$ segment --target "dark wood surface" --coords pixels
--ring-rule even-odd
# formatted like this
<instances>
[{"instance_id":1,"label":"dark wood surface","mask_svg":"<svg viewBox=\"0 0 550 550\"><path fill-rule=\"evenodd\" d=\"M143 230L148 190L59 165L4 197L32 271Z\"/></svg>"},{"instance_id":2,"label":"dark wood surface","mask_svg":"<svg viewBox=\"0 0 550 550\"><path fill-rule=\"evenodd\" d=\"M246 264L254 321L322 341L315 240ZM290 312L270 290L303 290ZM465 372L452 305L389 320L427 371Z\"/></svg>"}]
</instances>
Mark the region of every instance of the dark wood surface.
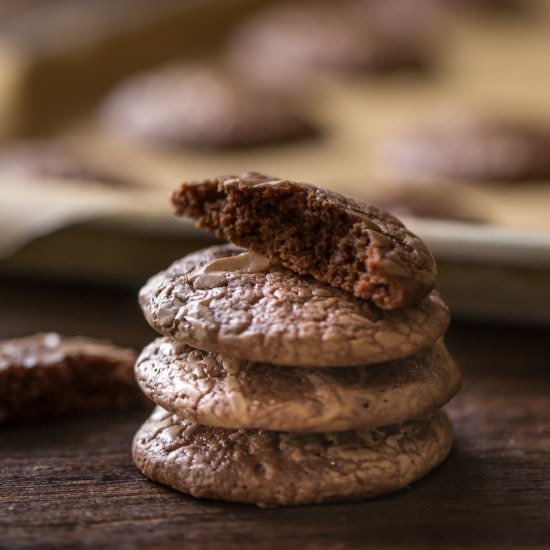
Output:
<instances>
[{"instance_id":1,"label":"dark wood surface","mask_svg":"<svg viewBox=\"0 0 550 550\"><path fill-rule=\"evenodd\" d=\"M254 507L195 500L145 480L133 466L129 452L132 435L147 414L141 411L80 416L34 426L0 429L0 548L144 547L165 548L187 547L238 548L249 545L273 548L331 548L397 546L413 544L424 547L479 545L496 547L550 546L550 330L454 323L447 342L464 370L464 390L448 408L456 429L456 443L449 459L428 477L404 491L375 501L284 509L261 510ZM138 311L134 292L0 281L0 337L13 337L45 329L109 338L120 344L141 347L153 337Z\"/></svg>"}]
</instances>

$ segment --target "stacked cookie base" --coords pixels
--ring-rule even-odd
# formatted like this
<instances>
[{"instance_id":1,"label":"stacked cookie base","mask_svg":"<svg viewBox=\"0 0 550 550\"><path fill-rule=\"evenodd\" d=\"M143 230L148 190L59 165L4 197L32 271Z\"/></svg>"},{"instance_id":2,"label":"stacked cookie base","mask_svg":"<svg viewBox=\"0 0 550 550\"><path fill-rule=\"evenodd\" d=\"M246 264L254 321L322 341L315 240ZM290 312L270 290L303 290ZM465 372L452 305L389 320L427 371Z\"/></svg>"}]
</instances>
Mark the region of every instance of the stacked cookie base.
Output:
<instances>
[{"instance_id":1,"label":"stacked cookie base","mask_svg":"<svg viewBox=\"0 0 550 550\"><path fill-rule=\"evenodd\" d=\"M133 454L137 466L147 477L193 496L269 506L294 505L373 497L403 488L426 474L447 457L452 441L452 428L441 408L460 389L460 374L441 339L449 321L446 307L434 293L422 304L397 313L377 313L364 302L323 284L306 280L284 269L268 266L236 246L215 247L186 257L147 283L139 297L148 322L163 336L145 348L136 364L136 377L143 392L159 406L134 437ZM349 334L330 336L339 327Z\"/></svg>"}]
</instances>

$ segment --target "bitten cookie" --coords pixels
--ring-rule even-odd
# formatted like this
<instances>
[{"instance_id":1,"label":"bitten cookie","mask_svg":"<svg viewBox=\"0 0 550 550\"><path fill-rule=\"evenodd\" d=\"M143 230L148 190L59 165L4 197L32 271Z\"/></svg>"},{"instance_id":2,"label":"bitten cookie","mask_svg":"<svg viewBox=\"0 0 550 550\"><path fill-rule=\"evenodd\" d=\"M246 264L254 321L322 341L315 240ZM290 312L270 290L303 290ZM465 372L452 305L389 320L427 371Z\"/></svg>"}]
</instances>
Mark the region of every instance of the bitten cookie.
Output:
<instances>
[{"instance_id":1,"label":"bitten cookie","mask_svg":"<svg viewBox=\"0 0 550 550\"><path fill-rule=\"evenodd\" d=\"M304 138L316 134L317 130L290 97L275 93L220 68L196 66L189 67L176 65L134 77L115 90L107 100L102 113L103 120L116 133L160 147L175 149L185 147L204 149L226 149L255 146Z\"/></svg>"},{"instance_id":2,"label":"bitten cookie","mask_svg":"<svg viewBox=\"0 0 550 550\"><path fill-rule=\"evenodd\" d=\"M507 120L468 118L458 122L445 124L416 132L396 140L387 147L387 160L409 176L440 177L456 180L495 182L524 181L550 178L550 128L546 128L535 123Z\"/></svg>"},{"instance_id":3,"label":"bitten cookie","mask_svg":"<svg viewBox=\"0 0 550 550\"><path fill-rule=\"evenodd\" d=\"M159 407L135 435L133 446L133 458L138 468L149 478L196 497L251 503L261 506L296 505L373 497L403 488L423 476L445 459L452 445L452 428L444 413L439 412L432 418L425 418L399 425L371 430L317 434L296 434L262 431L230 430L206 427L174 416Z\"/></svg>"},{"instance_id":4,"label":"bitten cookie","mask_svg":"<svg viewBox=\"0 0 550 550\"><path fill-rule=\"evenodd\" d=\"M240 176L224 176L198 182L185 182L173 193L173 203L177 214L197 219L197 226L208 230L221 237L266 256L272 263L281 265L301 275L309 275L320 281L371 301L382 309L391 310L422 300L435 287L436 265L426 245L393 216L377 208L311 185L284 180L255 173L247 173Z\"/></svg>"},{"instance_id":5,"label":"bitten cookie","mask_svg":"<svg viewBox=\"0 0 550 550\"><path fill-rule=\"evenodd\" d=\"M189 255L150 279L140 292L140 304L148 322L156 331L194 347L260 363L314 367L366 365L408 356L432 344L445 333L449 320L448 308L435 292L416 304L396 311L382 311L372 305L345 292L282 268L270 265L266 258L232 245L223 245L209 248Z\"/></svg>"},{"instance_id":6,"label":"bitten cookie","mask_svg":"<svg viewBox=\"0 0 550 550\"><path fill-rule=\"evenodd\" d=\"M361 367L323 369L278 367L273 365L252 363L227 356L194 349L184 344L161 337L145 348L136 363L136 378L145 395L156 403L172 413L204 425L235 429L259 429L291 432L324 432L349 430L393 424L425 415L440 408L458 392L461 378L458 368L441 341L411 357L387 363Z\"/></svg>"},{"instance_id":7,"label":"bitten cookie","mask_svg":"<svg viewBox=\"0 0 550 550\"><path fill-rule=\"evenodd\" d=\"M132 350L119 348L105 342L79 337L63 337L55 333L45 333L16 339L0 341L0 423L36 420L59 415L73 411L110 408L124 408L145 402L132 375L136 356Z\"/></svg>"}]
</instances>

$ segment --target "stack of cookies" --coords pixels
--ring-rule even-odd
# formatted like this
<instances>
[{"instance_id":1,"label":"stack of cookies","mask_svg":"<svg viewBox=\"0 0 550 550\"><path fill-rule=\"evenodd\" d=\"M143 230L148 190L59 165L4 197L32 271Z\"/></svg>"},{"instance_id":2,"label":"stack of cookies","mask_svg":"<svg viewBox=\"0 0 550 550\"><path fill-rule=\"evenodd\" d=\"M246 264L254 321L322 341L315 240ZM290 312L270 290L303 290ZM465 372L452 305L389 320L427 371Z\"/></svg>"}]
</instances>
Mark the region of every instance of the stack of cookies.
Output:
<instances>
[{"instance_id":1,"label":"stack of cookies","mask_svg":"<svg viewBox=\"0 0 550 550\"><path fill-rule=\"evenodd\" d=\"M149 324L163 336L145 348L136 364L137 382L158 407L134 437L133 454L138 468L148 477L194 496L272 506L365 498L397 490L424 476L447 456L453 439L450 423L440 408L455 395L460 385L460 373L442 342L449 320L448 309L434 290L436 266L425 244L394 217L378 209L312 186L251 173L183 184L172 196L177 213L197 219L198 225L235 244L212 247L187 256L152 278L140 292L140 302Z\"/></svg>"}]
</instances>

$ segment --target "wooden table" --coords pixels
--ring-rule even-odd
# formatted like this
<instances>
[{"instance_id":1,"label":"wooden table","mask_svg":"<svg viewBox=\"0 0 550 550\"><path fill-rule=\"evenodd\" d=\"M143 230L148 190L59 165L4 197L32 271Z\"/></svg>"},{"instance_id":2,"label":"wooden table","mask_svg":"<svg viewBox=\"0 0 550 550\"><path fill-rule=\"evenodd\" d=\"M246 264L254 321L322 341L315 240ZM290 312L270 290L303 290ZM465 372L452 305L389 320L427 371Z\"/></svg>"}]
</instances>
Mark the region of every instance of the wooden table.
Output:
<instances>
[{"instance_id":1,"label":"wooden table","mask_svg":"<svg viewBox=\"0 0 550 550\"><path fill-rule=\"evenodd\" d=\"M0 429L0 548L73 548L78 546L130 548L135 546L161 548L189 547L238 548L253 544L268 548L314 548L322 545L331 548L397 546L408 544L427 546L485 545L494 547L538 545L550 548L550 331L511 327L495 327L456 323L449 332L448 344L464 370L464 389L449 408L456 430L456 443L449 459L440 468L408 490L377 500L360 503L263 510L250 506L196 500L145 480L133 466L129 452L132 435L147 414L141 411L81 416L35 426ZM140 316L133 292L0 281L0 337L11 337L46 329L110 338L123 345L142 346L154 336Z\"/></svg>"}]
</instances>

